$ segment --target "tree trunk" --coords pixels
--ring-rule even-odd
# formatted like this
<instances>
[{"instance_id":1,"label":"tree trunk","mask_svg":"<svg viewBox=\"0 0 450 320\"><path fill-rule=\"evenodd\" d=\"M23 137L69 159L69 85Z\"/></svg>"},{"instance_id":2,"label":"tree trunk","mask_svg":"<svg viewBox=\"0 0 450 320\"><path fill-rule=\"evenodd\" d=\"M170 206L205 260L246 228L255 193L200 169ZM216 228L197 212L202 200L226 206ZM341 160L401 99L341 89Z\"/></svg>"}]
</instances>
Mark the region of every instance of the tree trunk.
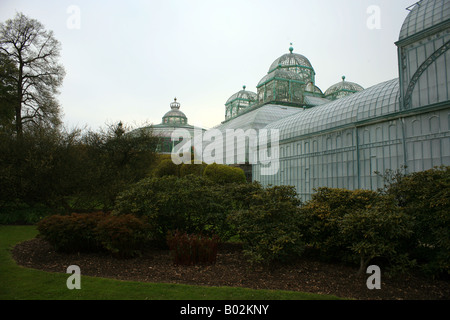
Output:
<instances>
[{"instance_id":1,"label":"tree trunk","mask_svg":"<svg viewBox=\"0 0 450 320\"><path fill-rule=\"evenodd\" d=\"M23 136L23 132L22 113L22 109L23 89L22 85L23 81L23 63L21 58L20 58L18 79L17 88L17 99L15 107L15 111L16 129L17 137L21 140Z\"/></svg>"},{"instance_id":2,"label":"tree trunk","mask_svg":"<svg viewBox=\"0 0 450 320\"><path fill-rule=\"evenodd\" d=\"M16 128L17 137L20 139L22 138L23 134L23 130L21 112L21 105L20 100L15 108L15 112Z\"/></svg>"},{"instance_id":3,"label":"tree trunk","mask_svg":"<svg viewBox=\"0 0 450 320\"><path fill-rule=\"evenodd\" d=\"M367 267L371 259L371 258L364 259L366 258L362 255L361 254L360 261L360 268L357 273L357 276L363 276L361 275L365 274Z\"/></svg>"}]
</instances>

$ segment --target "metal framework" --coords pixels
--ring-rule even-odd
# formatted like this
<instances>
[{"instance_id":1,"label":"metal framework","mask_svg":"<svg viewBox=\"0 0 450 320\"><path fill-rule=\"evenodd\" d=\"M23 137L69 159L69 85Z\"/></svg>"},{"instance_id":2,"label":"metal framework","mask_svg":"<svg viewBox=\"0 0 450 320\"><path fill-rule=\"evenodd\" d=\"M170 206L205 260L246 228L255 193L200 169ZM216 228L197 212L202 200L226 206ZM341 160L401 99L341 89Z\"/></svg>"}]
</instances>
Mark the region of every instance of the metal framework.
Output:
<instances>
[{"instance_id":1,"label":"metal framework","mask_svg":"<svg viewBox=\"0 0 450 320\"><path fill-rule=\"evenodd\" d=\"M180 103L178 103L176 98L173 100L175 101L170 104L171 110L164 115L162 119L162 124L179 125L187 124L187 118L185 114L179 110L180 108Z\"/></svg>"},{"instance_id":2,"label":"metal framework","mask_svg":"<svg viewBox=\"0 0 450 320\"><path fill-rule=\"evenodd\" d=\"M240 91L231 96L227 101L225 105L226 109L225 119L229 119L238 115L242 113L246 109L250 108L257 103L257 97L256 93L250 91L246 91L246 86L243 86L243 90Z\"/></svg>"},{"instance_id":3,"label":"metal framework","mask_svg":"<svg viewBox=\"0 0 450 320\"><path fill-rule=\"evenodd\" d=\"M364 88L356 83L345 81L345 76L342 77L342 82L340 82L332 86L328 89L326 90L324 95L326 99L333 100L339 99L344 97L361 91L365 89Z\"/></svg>"},{"instance_id":4,"label":"metal framework","mask_svg":"<svg viewBox=\"0 0 450 320\"><path fill-rule=\"evenodd\" d=\"M262 175L264 164L260 163L253 166L252 178L264 185L293 185L304 200L308 200L317 188L323 186L352 189L376 189L383 186L383 180L376 172L400 169L404 166L411 172L421 171L441 165L450 165L450 0L422 0L412 8L402 27L397 44L399 60L399 78L384 82L366 89L355 83L344 80L334 85L323 93L314 83L315 71L305 57L293 53L292 46L289 53L282 56L272 64L267 75L257 85L258 105L217 127L224 131L228 128L257 129L278 129L280 134L279 171L272 175Z\"/></svg>"}]
</instances>

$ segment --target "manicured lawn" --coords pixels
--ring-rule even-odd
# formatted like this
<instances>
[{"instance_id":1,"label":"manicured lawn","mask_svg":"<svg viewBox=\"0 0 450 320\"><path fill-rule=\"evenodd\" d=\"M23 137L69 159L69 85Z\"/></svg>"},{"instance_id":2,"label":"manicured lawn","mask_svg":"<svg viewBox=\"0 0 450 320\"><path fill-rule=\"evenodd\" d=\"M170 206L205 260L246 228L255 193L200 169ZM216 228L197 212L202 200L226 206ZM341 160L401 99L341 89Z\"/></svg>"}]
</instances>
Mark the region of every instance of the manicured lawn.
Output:
<instances>
[{"instance_id":1,"label":"manicured lawn","mask_svg":"<svg viewBox=\"0 0 450 320\"><path fill-rule=\"evenodd\" d=\"M337 299L336 297L295 292L266 290L255 290L242 288L220 287L209 287L167 284L159 284L122 281L85 276L81 275L81 290L69 290L66 285L66 281L70 275L63 273L50 273L18 266L11 256L10 249L17 243L34 238L37 234L36 228L32 226L0 226L0 300L7 300L284 300L308 300Z\"/></svg>"}]
</instances>

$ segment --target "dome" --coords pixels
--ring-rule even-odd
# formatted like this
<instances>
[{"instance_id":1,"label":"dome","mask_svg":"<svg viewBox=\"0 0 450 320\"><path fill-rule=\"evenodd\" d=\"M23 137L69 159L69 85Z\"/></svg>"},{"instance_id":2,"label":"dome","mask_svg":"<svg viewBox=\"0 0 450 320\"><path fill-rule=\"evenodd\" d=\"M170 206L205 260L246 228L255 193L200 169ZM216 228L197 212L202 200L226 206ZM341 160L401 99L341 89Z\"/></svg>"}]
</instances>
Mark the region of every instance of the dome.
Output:
<instances>
[{"instance_id":1,"label":"dome","mask_svg":"<svg viewBox=\"0 0 450 320\"><path fill-rule=\"evenodd\" d=\"M422 0L415 4L405 20L400 31L399 40L403 40L444 22L450 19L450 1L446 0Z\"/></svg>"},{"instance_id":2,"label":"dome","mask_svg":"<svg viewBox=\"0 0 450 320\"><path fill-rule=\"evenodd\" d=\"M274 61L270 67L268 74L269 73L270 73L276 69L282 67L280 68L294 69L299 67L311 69L313 70L313 68L310 62L306 57L302 55L297 53L293 53L293 49L291 46L289 49L290 53L285 54L280 57Z\"/></svg>"},{"instance_id":3,"label":"dome","mask_svg":"<svg viewBox=\"0 0 450 320\"><path fill-rule=\"evenodd\" d=\"M243 111L243 110L252 106L257 102L257 94L251 91L247 91L244 85L242 90L232 95L227 101L225 105L226 107L226 120L237 115Z\"/></svg>"},{"instance_id":4,"label":"dome","mask_svg":"<svg viewBox=\"0 0 450 320\"><path fill-rule=\"evenodd\" d=\"M270 74L275 71L282 70L291 72L296 73L300 75L300 80L305 84L309 82L315 82L315 72L309 60L304 56L300 54L292 52L294 51L292 45L289 49L290 53L285 54L280 57L273 62L270 67L268 74Z\"/></svg>"},{"instance_id":5,"label":"dome","mask_svg":"<svg viewBox=\"0 0 450 320\"><path fill-rule=\"evenodd\" d=\"M161 125L162 124L166 124L177 125L187 124L187 118L185 114L179 110L180 108L180 103L178 103L176 97L173 102L170 104L171 110L169 111L163 116Z\"/></svg>"},{"instance_id":6,"label":"dome","mask_svg":"<svg viewBox=\"0 0 450 320\"><path fill-rule=\"evenodd\" d=\"M342 81L338 83L333 85L328 89L324 92L325 97L331 100L335 100L343 97L349 95L353 94L357 92L363 91L364 89L363 87L355 83L347 81L345 81L345 76L342 76Z\"/></svg>"},{"instance_id":7,"label":"dome","mask_svg":"<svg viewBox=\"0 0 450 320\"><path fill-rule=\"evenodd\" d=\"M246 90L246 86L243 86L243 90L240 91L231 96L227 101L225 105L229 105L231 103L237 101L241 101L245 103L243 104L247 103L256 102L257 98L257 96L255 92L249 91Z\"/></svg>"},{"instance_id":8,"label":"dome","mask_svg":"<svg viewBox=\"0 0 450 320\"><path fill-rule=\"evenodd\" d=\"M303 78L301 75L295 72L284 69L279 68L274 70L262 78L259 82L257 86L257 88L274 79L283 80L290 80L299 82L304 83Z\"/></svg>"}]
</instances>

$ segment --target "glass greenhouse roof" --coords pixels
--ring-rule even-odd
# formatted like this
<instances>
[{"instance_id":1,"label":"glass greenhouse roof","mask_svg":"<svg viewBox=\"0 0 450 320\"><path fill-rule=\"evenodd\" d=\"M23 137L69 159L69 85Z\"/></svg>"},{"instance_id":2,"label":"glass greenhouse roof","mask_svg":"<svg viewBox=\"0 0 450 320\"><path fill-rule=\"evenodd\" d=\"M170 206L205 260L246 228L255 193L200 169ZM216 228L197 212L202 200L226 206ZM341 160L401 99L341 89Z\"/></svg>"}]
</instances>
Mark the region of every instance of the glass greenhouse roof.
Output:
<instances>
[{"instance_id":1,"label":"glass greenhouse roof","mask_svg":"<svg viewBox=\"0 0 450 320\"><path fill-rule=\"evenodd\" d=\"M302 110L296 114L268 125L267 129L280 129L280 141L335 128L348 125L352 125L358 122L389 114L394 112L399 111L399 82L397 78L374 86L361 92L313 108Z\"/></svg>"},{"instance_id":2,"label":"glass greenhouse roof","mask_svg":"<svg viewBox=\"0 0 450 320\"><path fill-rule=\"evenodd\" d=\"M323 98L319 97L309 96L305 95L304 99L305 105L310 106L317 106L325 104L330 102L330 100Z\"/></svg>"},{"instance_id":3,"label":"glass greenhouse roof","mask_svg":"<svg viewBox=\"0 0 450 320\"><path fill-rule=\"evenodd\" d=\"M288 107L268 104L251 110L250 110L233 119L224 122L220 125L214 128L224 131L227 129L241 129L245 130L250 129L261 129L269 124L281 119L292 115L301 111L301 109L294 107Z\"/></svg>"},{"instance_id":4,"label":"glass greenhouse roof","mask_svg":"<svg viewBox=\"0 0 450 320\"><path fill-rule=\"evenodd\" d=\"M450 0L422 0L417 3L406 18L400 31L399 40L403 40L420 32L446 21L450 19Z\"/></svg>"}]
</instances>

